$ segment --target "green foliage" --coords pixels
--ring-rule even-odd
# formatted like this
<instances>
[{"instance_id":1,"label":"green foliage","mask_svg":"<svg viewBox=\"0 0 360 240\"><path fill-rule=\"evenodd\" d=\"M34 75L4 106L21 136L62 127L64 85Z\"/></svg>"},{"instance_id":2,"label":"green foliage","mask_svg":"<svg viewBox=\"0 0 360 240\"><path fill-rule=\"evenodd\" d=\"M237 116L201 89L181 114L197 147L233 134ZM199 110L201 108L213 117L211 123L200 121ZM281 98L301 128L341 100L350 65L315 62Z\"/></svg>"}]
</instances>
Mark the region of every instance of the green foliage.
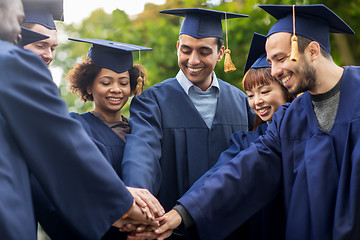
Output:
<instances>
[{"instance_id":1,"label":"green foliage","mask_svg":"<svg viewBox=\"0 0 360 240\"><path fill-rule=\"evenodd\" d=\"M215 6L203 0L168 0L164 5L146 4L144 12L134 17L129 17L124 11L116 10L109 14L100 9L95 11L79 25L59 25L59 34L63 33L70 37L93 38L99 38L152 47L154 51L142 52L140 62L147 68L148 78L147 86L151 86L175 75L179 69L177 63L176 44L181 23L181 19L173 16L159 14L159 10L174 8L185 8L198 7L245 14L249 15L249 18L235 19L228 20L228 28L229 48L232 52L231 57L238 70L230 73L223 73L223 61L217 64L215 71L218 77L240 88L248 50L253 32L265 34L276 20L257 6L261 4L312 4L321 3L321 1L309 0L268 0L222 0L220 4ZM332 56L337 64L358 64L360 60L360 47L358 36L346 36L342 39L331 36L332 50ZM58 47L54 65L61 67L66 74L75 63L80 61L85 57L90 44L67 41ZM359 21L360 9L360 0L346 1L328 0L325 4L335 12L358 33L360 29ZM92 103L81 104L79 97L72 95L65 81L60 87L61 95L67 103L71 111L83 112L92 109ZM128 116L129 103L124 108L123 115ZM134 53L134 61L136 64L139 60L138 54ZM350 49L346 55L342 47Z\"/></svg>"}]
</instances>

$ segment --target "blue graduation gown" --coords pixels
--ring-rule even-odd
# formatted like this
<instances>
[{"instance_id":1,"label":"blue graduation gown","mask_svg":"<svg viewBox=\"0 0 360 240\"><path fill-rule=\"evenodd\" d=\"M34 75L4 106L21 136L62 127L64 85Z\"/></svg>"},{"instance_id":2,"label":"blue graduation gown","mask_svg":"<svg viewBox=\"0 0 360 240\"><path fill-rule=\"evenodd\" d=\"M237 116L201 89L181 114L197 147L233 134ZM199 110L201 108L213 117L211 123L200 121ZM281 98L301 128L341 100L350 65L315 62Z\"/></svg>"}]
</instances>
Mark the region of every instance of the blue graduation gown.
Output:
<instances>
[{"instance_id":1,"label":"blue graduation gown","mask_svg":"<svg viewBox=\"0 0 360 240\"><path fill-rule=\"evenodd\" d=\"M70 113L70 116L80 121L85 130L115 170L119 177L121 177L121 164L125 142L110 128L99 119L89 112L81 114L75 113ZM56 209L53 204L43 191L37 180L33 178L32 181L32 191L38 193L34 198L34 207L36 211L36 218L42 226L51 239L56 240L69 239L80 239L81 237L76 229L67 222ZM107 233L106 237L101 239L126 239L125 233L121 233L116 229L111 229Z\"/></svg>"},{"instance_id":2,"label":"blue graduation gown","mask_svg":"<svg viewBox=\"0 0 360 240\"><path fill-rule=\"evenodd\" d=\"M0 40L0 147L0 239L36 239L36 225L32 197L30 186L30 171L38 181L45 193L50 197L56 208L70 225L76 226L83 239L99 239L111 225L129 209L133 202L133 198L101 153L90 139L79 123L68 115L65 102L59 97L57 86L53 83L51 75L47 67L39 57L31 52L18 47Z\"/></svg>"},{"instance_id":3,"label":"blue graduation gown","mask_svg":"<svg viewBox=\"0 0 360 240\"><path fill-rule=\"evenodd\" d=\"M133 98L130 109L131 116L129 122L133 133L126 135L127 140L124 153L122 172L124 183L129 186L149 189L159 199L165 210L169 210L176 204L176 200L183 195L196 180L215 164L221 152L227 149L230 144L230 137L232 133L241 130L247 132L253 121L253 114L248 104L246 95L240 90L219 79L220 91L217 108L212 127L209 129L188 96L175 78L167 80L148 89L139 96Z\"/></svg>"},{"instance_id":4,"label":"blue graduation gown","mask_svg":"<svg viewBox=\"0 0 360 240\"><path fill-rule=\"evenodd\" d=\"M253 215L243 224L238 224L238 228L231 234L225 231L224 235L231 235L227 237L233 239L237 239L241 238L243 240L249 239L250 240L258 240L262 239L267 240L279 240L284 239L285 221L285 215L283 203L282 194L278 194L275 198L259 211ZM265 134L268 126L267 122L257 127L255 131L243 132L242 131L236 132L231 136L231 144L229 148L221 154L217 163L192 185L186 194L199 188L203 185L207 178L213 174L222 166L236 157L237 154L246 149L260 136ZM217 231L221 232L222 228L218 228Z\"/></svg>"},{"instance_id":5,"label":"blue graduation gown","mask_svg":"<svg viewBox=\"0 0 360 240\"><path fill-rule=\"evenodd\" d=\"M360 67L346 67L342 79L339 105L334 124L330 132L324 132L319 128L308 91L293 101L290 105L279 109L268 129L267 134L257 139L252 145L222 167L205 182L203 187L188 194L178 201L183 204L195 221L200 234L203 239L222 239L225 231L230 232L235 228L233 222L242 222L283 189L286 215L286 226L285 237L292 240L315 239L360 239L360 127L360 102L358 98L360 94ZM219 227L224 231L218 234Z\"/></svg>"},{"instance_id":6,"label":"blue graduation gown","mask_svg":"<svg viewBox=\"0 0 360 240\"><path fill-rule=\"evenodd\" d=\"M121 166L125 144L125 142L109 127L105 124L99 119L89 112L81 114L74 113L70 113L71 117L72 117L80 121L85 129L89 135L106 157L109 162L113 167L120 178L121 178Z\"/></svg>"}]
</instances>

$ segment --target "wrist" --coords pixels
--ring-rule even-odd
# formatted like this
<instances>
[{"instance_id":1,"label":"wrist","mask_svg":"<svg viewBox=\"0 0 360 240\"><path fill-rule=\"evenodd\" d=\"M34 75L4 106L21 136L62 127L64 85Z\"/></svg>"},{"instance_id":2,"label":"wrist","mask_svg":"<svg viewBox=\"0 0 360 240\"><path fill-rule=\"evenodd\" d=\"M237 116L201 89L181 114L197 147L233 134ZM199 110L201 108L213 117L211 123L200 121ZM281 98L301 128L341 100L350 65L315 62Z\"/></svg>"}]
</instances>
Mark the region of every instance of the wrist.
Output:
<instances>
[{"instance_id":1,"label":"wrist","mask_svg":"<svg viewBox=\"0 0 360 240\"><path fill-rule=\"evenodd\" d=\"M132 210L135 206L135 200L133 200L133 203L129 210L120 218L122 219L126 219L129 215Z\"/></svg>"}]
</instances>

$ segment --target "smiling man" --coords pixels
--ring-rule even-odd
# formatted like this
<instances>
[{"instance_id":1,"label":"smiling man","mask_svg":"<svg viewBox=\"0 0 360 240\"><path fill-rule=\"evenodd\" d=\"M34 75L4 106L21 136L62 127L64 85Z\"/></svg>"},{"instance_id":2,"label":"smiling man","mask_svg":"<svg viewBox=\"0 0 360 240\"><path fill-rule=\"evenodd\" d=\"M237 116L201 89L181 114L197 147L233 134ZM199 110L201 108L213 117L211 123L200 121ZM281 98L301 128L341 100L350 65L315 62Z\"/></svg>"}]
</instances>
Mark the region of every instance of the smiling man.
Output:
<instances>
[{"instance_id":1,"label":"smiling man","mask_svg":"<svg viewBox=\"0 0 360 240\"><path fill-rule=\"evenodd\" d=\"M24 23L21 25L31 30L49 37L49 38L34 42L25 46L24 48L32 51L42 58L48 67L53 60L55 56L55 50L58 45L57 32L54 20L63 21L63 0L49 0L45 1L37 0L22 0L23 2L25 14L25 18Z\"/></svg>"},{"instance_id":2,"label":"smiling man","mask_svg":"<svg viewBox=\"0 0 360 240\"><path fill-rule=\"evenodd\" d=\"M130 109L130 124L133 132L127 136L122 168L123 179L128 186L146 188L156 195L166 211L170 210L176 202L190 187L193 183L215 164L221 152L228 148L231 134L236 131L247 131L252 128L254 116L248 104L246 95L239 89L217 78L214 72L215 65L222 60L224 54L223 33L221 21L225 16L224 12L201 9L174 9L160 12L185 17L180 32L179 40L177 44L178 63L180 70L175 78L168 79L159 84L149 88L139 96L133 98ZM226 13L227 18L247 17L240 14Z\"/></svg>"},{"instance_id":3,"label":"smiling man","mask_svg":"<svg viewBox=\"0 0 360 240\"><path fill-rule=\"evenodd\" d=\"M356 66L341 67L334 63L330 55L330 46L329 33L339 33L354 34L351 28L333 12L322 4L301 6L275 5L265 5L259 6L279 20L269 30L266 46L267 58L271 65L272 75L281 81L292 93L306 92L294 100L291 104L281 107L275 114L266 134L260 137L247 149L243 151L207 179L202 187L182 197L178 202L183 205L194 220L202 239L224 239L220 232L232 231L231 224L224 223L243 222L255 211L268 202L278 193L284 194L284 210L286 214L286 226L283 237L288 240L347 239L360 239L360 186L359 182L360 170L360 117L360 103L358 99L360 94L360 68ZM182 221L173 217L168 222L172 229ZM158 231L158 234L167 229L165 224ZM218 231L219 224L224 227Z\"/></svg>"}]
</instances>

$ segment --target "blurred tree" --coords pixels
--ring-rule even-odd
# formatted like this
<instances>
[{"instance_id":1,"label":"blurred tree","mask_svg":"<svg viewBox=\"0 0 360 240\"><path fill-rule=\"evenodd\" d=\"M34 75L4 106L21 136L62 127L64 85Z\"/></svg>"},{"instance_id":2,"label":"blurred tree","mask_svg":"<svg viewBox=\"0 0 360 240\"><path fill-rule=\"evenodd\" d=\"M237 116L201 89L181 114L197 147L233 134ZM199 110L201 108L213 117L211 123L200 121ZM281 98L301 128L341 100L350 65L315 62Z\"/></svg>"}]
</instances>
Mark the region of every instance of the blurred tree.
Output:
<instances>
[{"instance_id":1,"label":"blurred tree","mask_svg":"<svg viewBox=\"0 0 360 240\"><path fill-rule=\"evenodd\" d=\"M151 86L175 75L179 69L177 63L176 44L182 19L178 17L159 14L159 10L175 8L190 8L194 7L246 14L250 16L249 18L232 19L227 21L228 30L229 48L232 52L231 56L237 70L230 73L223 73L223 62L217 64L215 70L218 77L240 88L243 72L252 35L254 31L266 35L269 29L276 20L257 6L261 4L281 4L286 5L295 4L299 5L320 3L324 1L306 0L226 0L216 1L220 4L215 5L209 0L167 0L164 5L146 4L143 12L139 15L130 17L124 12L120 10L116 10L109 14L100 9L95 11L79 25L75 24L59 26L59 31L70 37L93 38L100 38L151 47L153 51L141 53L140 63L144 65L147 70L148 76L147 86ZM340 65L359 65L360 59L360 50L359 37L355 36L336 34L331 34L332 55L336 63ZM90 44L79 43L68 41L58 47L54 65L62 68L65 74L77 62L81 61L85 57ZM341 2L334 0L327 0L326 5L336 13L353 28L355 32L359 32L360 0ZM91 103L83 104L77 96L71 95L65 81L60 87L61 95L67 103L70 111L83 112L93 107ZM134 52L134 63L139 62L139 54ZM123 114L128 117L128 103L124 108Z\"/></svg>"}]
</instances>

